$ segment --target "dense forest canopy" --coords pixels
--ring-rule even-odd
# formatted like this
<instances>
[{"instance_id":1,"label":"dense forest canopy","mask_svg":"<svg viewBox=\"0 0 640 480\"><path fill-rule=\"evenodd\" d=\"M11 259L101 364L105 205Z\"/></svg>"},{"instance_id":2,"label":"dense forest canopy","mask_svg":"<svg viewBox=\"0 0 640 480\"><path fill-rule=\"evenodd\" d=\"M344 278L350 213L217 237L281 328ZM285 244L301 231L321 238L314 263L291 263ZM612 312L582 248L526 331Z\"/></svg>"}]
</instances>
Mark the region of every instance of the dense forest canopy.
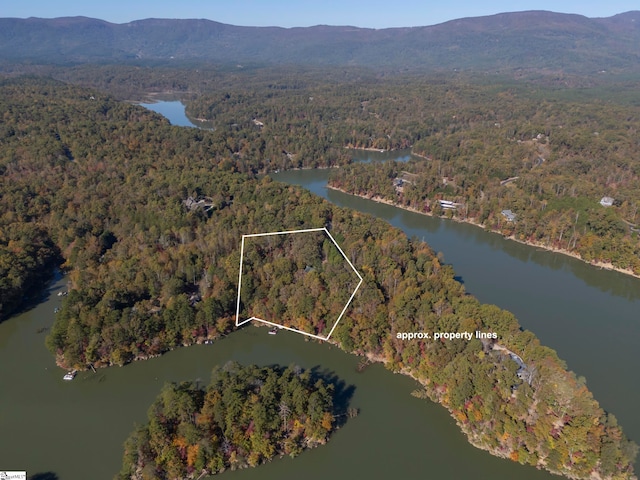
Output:
<instances>
[{"instance_id":1,"label":"dense forest canopy","mask_svg":"<svg viewBox=\"0 0 640 480\"><path fill-rule=\"evenodd\" d=\"M576 478L632 478L636 446L627 440L614 416L603 411L581 380L575 377L553 351L545 347L508 312L477 302L454 277L452 267L442 264L425 243L411 240L384 222L331 205L298 188L282 185L255 174L272 169L349 163L347 158L333 155L350 147L395 148L438 137L439 128L465 132L466 124L485 124L487 114L468 98L490 98L490 87L420 83L402 93L390 84L316 86L312 92L268 87L244 92L241 87L213 93L190 104L190 113L215 120L215 131L171 127L165 119L138 106L121 103L102 93L47 80L23 78L0 83L0 107L3 117L0 136L1 232L21 231L25 254L15 276L28 275L34 258L49 259L48 250L61 254L72 284L46 342L62 366L81 368L121 365L231 331L242 234L327 226L365 279L360 291L332 337L342 349L384 362L389 369L413 376L425 387L416 393L444 404L474 444L497 455ZM477 330L496 332L496 340L404 341L396 333L411 331L473 332ZM513 120L516 131L506 130L508 144L516 134L522 142L545 126ZM0 260L0 265L13 265L14 251L22 246L9 240ZM619 166L621 179L630 182L633 161ZM455 119L437 113L456 105L460 113ZM2 288L23 293L28 279ZM622 141L622 148L636 149L635 143ZM512 352L522 360L520 365L504 352ZM622 106L611 110L621 116ZM506 104L519 105L512 97Z\"/></svg>"},{"instance_id":2,"label":"dense forest canopy","mask_svg":"<svg viewBox=\"0 0 640 480\"><path fill-rule=\"evenodd\" d=\"M148 411L148 423L137 428L126 441L123 465L117 478L123 480L164 480L180 478L199 478L207 474L212 475L231 469L253 467L284 455L295 457L305 449L324 444L335 428L337 418L345 413L337 411L334 401L337 386L294 365L287 368L246 366L231 362L222 367L215 367L208 387L203 388L188 382L180 384L167 384Z\"/></svg>"},{"instance_id":3,"label":"dense forest canopy","mask_svg":"<svg viewBox=\"0 0 640 480\"><path fill-rule=\"evenodd\" d=\"M327 338L331 333L360 282L359 277L332 238L324 231L300 231L293 233L248 237L243 240L242 275L240 297L240 319L254 317L305 333Z\"/></svg>"}]
</instances>

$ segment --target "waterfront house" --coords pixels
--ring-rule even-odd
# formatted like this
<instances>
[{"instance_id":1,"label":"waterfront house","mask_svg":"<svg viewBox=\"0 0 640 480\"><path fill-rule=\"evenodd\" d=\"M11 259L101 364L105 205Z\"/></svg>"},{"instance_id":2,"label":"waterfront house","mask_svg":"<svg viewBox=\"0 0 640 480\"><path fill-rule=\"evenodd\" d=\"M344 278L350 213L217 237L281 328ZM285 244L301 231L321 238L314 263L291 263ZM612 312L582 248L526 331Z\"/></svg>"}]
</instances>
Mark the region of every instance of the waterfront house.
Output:
<instances>
[{"instance_id":1,"label":"waterfront house","mask_svg":"<svg viewBox=\"0 0 640 480\"><path fill-rule=\"evenodd\" d=\"M508 222L513 222L515 221L517 216L510 210L502 210L501 214L503 215Z\"/></svg>"}]
</instances>

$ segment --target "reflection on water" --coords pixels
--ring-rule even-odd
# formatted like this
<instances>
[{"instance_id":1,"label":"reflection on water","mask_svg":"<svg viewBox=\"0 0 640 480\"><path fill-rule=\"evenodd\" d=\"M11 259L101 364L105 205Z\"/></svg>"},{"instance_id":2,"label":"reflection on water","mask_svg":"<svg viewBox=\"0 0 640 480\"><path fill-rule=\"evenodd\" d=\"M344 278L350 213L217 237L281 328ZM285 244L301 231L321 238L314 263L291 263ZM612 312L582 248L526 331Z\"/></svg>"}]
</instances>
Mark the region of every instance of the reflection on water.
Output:
<instances>
[{"instance_id":1,"label":"reflection on water","mask_svg":"<svg viewBox=\"0 0 640 480\"><path fill-rule=\"evenodd\" d=\"M375 162L395 161L398 162L407 162L412 158L411 149L407 149L391 151L361 150L363 149L351 149L350 151L352 159L356 162L368 163Z\"/></svg>"}]
</instances>

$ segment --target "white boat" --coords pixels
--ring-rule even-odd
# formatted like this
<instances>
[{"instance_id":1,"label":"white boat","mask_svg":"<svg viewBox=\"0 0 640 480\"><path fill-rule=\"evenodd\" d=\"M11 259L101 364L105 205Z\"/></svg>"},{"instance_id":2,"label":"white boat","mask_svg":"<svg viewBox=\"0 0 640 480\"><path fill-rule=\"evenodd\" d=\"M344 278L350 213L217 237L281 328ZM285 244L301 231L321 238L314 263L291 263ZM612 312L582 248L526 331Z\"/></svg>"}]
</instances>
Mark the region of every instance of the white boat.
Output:
<instances>
[{"instance_id":1,"label":"white boat","mask_svg":"<svg viewBox=\"0 0 640 480\"><path fill-rule=\"evenodd\" d=\"M274 327L275 328L273 328L267 332L271 335L276 335L278 331L278 329Z\"/></svg>"},{"instance_id":2,"label":"white boat","mask_svg":"<svg viewBox=\"0 0 640 480\"><path fill-rule=\"evenodd\" d=\"M63 378L65 380L73 380L75 377L77 373L76 369L65 374Z\"/></svg>"}]
</instances>

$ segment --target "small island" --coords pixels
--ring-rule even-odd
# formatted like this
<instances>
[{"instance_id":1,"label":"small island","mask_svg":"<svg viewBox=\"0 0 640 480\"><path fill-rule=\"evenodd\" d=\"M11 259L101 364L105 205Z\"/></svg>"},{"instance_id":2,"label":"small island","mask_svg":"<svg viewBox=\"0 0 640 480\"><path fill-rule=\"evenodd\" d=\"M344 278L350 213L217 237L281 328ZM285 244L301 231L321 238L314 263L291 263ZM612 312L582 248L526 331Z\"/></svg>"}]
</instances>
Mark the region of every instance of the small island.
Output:
<instances>
[{"instance_id":1,"label":"small island","mask_svg":"<svg viewBox=\"0 0 640 480\"><path fill-rule=\"evenodd\" d=\"M334 397L337 386L295 365L283 369L272 367L243 366L230 361L223 367L215 367L210 385L204 389L192 382L167 384L149 410L147 424L137 428L126 441L122 470L116 480L195 478L264 463L277 456L296 456L305 449L324 444L335 427Z\"/></svg>"}]
</instances>

